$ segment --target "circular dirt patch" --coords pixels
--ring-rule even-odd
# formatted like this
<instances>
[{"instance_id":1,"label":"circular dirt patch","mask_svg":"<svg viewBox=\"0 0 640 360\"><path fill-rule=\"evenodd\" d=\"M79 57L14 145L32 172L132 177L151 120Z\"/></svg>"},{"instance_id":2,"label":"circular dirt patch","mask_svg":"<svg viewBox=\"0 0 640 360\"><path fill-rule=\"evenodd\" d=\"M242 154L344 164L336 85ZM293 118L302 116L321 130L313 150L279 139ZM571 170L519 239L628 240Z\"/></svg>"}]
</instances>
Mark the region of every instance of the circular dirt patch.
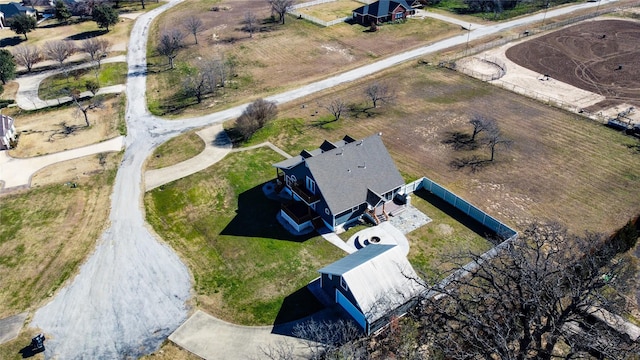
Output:
<instances>
[{"instance_id":1,"label":"circular dirt patch","mask_svg":"<svg viewBox=\"0 0 640 360\"><path fill-rule=\"evenodd\" d=\"M640 105L640 31L640 22L620 20L602 20L586 22L533 39L509 48L506 52L507 58L524 67L585 90L605 96L609 101L630 103L636 106Z\"/></svg>"}]
</instances>

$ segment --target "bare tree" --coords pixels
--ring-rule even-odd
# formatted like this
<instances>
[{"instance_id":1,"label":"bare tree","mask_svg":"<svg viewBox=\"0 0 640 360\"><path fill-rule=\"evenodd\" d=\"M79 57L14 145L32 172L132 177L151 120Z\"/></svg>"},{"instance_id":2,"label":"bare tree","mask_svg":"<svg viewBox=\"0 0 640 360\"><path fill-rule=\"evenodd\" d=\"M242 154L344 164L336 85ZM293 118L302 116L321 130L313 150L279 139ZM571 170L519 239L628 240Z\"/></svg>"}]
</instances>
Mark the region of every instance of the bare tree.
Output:
<instances>
[{"instance_id":1,"label":"bare tree","mask_svg":"<svg viewBox=\"0 0 640 360\"><path fill-rule=\"evenodd\" d=\"M377 107L378 103L382 102L387 103L391 103L395 100L396 96L395 92L385 83L381 83L376 81L365 88L365 93L368 99L372 101L373 108Z\"/></svg>"},{"instance_id":2,"label":"bare tree","mask_svg":"<svg viewBox=\"0 0 640 360\"><path fill-rule=\"evenodd\" d=\"M182 47L183 39L184 35L179 30L174 28L175 29L167 30L163 31L160 37L159 42L157 46L157 51L159 54L167 57L170 65L170 69L174 69L174 60L178 53L178 50Z\"/></svg>"},{"instance_id":3,"label":"bare tree","mask_svg":"<svg viewBox=\"0 0 640 360\"><path fill-rule=\"evenodd\" d=\"M191 72L187 75L183 81L183 88L186 96L195 96L198 103L200 104L205 95L215 92L217 85L217 79L218 69L220 61L218 60L205 60L199 62Z\"/></svg>"},{"instance_id":4,"label":"bare tree","mask_svg":"<svg viewBox=\"0 0 640 360\"><path fill-rule=\"evenodd\" d=\"M13 55L17 64L26 67L28 72L32 72L31 71L34 65L42 60L42 54L40 50L35 46L21 45L13 49Z\"/></svg>"},{"instance_id":5,"label":"bare tree","mask_svg":"<svg viewBox=\"0 0 640 360\"><path fill-rule=\"evenodd\" d=\"M273 102L265 100L260 98L248 105L240 117L236 121L235 128L245 140L248 140L257 130L261 128L269 121L273 119L277 116L277 105Z\"/></svg>"},{"instance_id":6,"label":"bare tree","mask_svg":"<svg viewBox=\"0 0 640 360\"><path fill-rule=\"evenodd\" d=\"M288 9L294 4L294 0L267 0L271 6L272 13L277 13L279 17L279 21L283 24L285 23L285 15Z\"/></svg>"},{"instance_id":7,"label":"bare tree","mask_svg":"<svg viewBox=\"0 0 640 360\"><path fill-rule=\"evenodd\" d=\"M422 343L429 343L431 349L442 357L452 359L536 359L549 360L559 355L558 350L563 348L565 359L577 358L591 352L601 353L602 358L623 359L625 354L637 353L640 344L630 342L607 326L589 319L596 309L616 310L618 305L615 288L626 281L630 263L618 258L615 243L602 236L590 233L583 236L574 236L558 223L533 223L526 228L516 240L502 245L492 258L471 253L472 262L465 266L460 264L458 276L452 276L447 284L433 286L419 309L422 326Z\"/></svg>"},{"instance_id":8,"label":"bare tree","mask_svg":"<svg viewBox=\"0 0 640 360\"><path fill-rule=\"evenodd\" d=\"M474 142L477 135L484 131L489 132L494 132L497 127L496 121L492 118L484 116L485 115L476 114L468 121L473 127L473 131L470 142Z\"/></svg>"},{"instance_id":9,"label":"bare tree","mask_svg":"<svg viewBox=\"0 0 640 360\"><path fill-rule=\"evenodd\" d=\"M494 126L495 127L489 128L486 138L486 145L490 150L491 154L490 161L494 161L495 151L497 146L501 146L508 149L512 145L513 141L504 137L498 127Z\"/></svg>"},{"instance_id":10,"label":"bare tree","mask_svg":"<svg viewBox=\"0 0 640 360\"><path fill-rule=\"evenodd\" d=\"M340 119L342 113L347 110L347 105L345 101L339 98L335 98L323 107L328 111L334 116L336 122Z\"/></svg>"},{"instance_id":11,"label":"bare tree","mask_svg":"<svg viewBox=\"0 0 640 360\"><path fill-rule=\"evenodd\" d=\"M183 26L186 31L194 36L196 46L198 42L197 34L205 30L204 24L200 18L195 16L189 16L183 20Z\"/></svg>"},{"instance_id":12,"label":"bare tree","mask_svg":"<svg viewBox=\"0 0 640 360\"><path fill-rule=\"evenodd\" d=\"M249 11L245 12L244 19L243 18L244 30L248 32L249 32L251 38L258 25L258 20L256 16L253 12L249 10Z\"/></svg>"},{"instance_id":13,"label":"bare tree","mask_svg":"<svg viewBox=\"0 0 640 360\"><path fill-rule=\"evenodd\" d=\"M111 43L106 39L102 39L90 38L82 42L80 48L83 52L87 53L92 61L96 63L98 68L100 68L102 60L108 53Z\"/></svg>"},{"instance_id":14,"label":"bare tree","mask_svg":"<svg viewBox=\"0 0 640 360\"><path fill-rule=\"evenodd\" d=\"M57 40L54 41L49 41L44 44L43 49L44 56L48 59L58 62L60 68L62 68L68 76L64 62L72 55L76 52L76 47L71 41Z\"/></svg>"},{"instance_id":15,"label":"bare tree","mask_svg":"<svg viewBox=\"0 0 640 360\"><path fill-rule=\"evenodd\" d=\"M68 92L77 108L77 112L83 115L87 128L91 125L88 118L88 111L92 110L101 109L104 107L103 100L99 97L95 97L95 96L83 101L80 90L76 89L73 89Z\"/></svg>"},{"instance_id":16,"label":"bare tree","mask_svg":"<svg viewBox=\"0 0 640 360\"><path fill-rule=\"evenodd\" d=\"M303 339L307 347L307 352L310 354L309 359L364 359L367 355L366 348L355 341L362 336L362 332L352 321L340 319L333 321L316 321L312 319L295 325L293 331L293 335L299 339Z\"/></svg>"}]
</instances>

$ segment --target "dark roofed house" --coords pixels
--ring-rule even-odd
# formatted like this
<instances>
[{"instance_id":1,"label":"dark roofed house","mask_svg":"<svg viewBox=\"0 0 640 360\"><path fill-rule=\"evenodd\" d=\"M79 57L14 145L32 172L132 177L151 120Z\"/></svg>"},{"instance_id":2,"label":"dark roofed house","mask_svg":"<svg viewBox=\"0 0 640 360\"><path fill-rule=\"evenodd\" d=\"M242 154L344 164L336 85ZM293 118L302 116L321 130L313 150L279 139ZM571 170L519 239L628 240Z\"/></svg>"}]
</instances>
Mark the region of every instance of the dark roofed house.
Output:
<instances>
[{"instance_id":1,"label":"dark roofed house","mask_svg":"<svg viewBox=\"0 0 640 360\"><path fill-rule=\"evenodd\" d=\"M297 231L325 226L332 231L339 231L346 225L359 219L365 214L374 224L386 220L395 205L394 200L401 193L404 181L383 143L380 135L374 135L361 140L356 140L348 136L337 142L324 141L319 148L311 151L304 150L297 156L272 165L277 168L277 190L291 196L291 202L282 206L280 216Z\"/></svg>"},{"instance_id":2,"label":"dark roofed house","mask_svg":"<svg viewBox=\"0 0 640 360\"><path fill-rule=\"evenodd\" d=\"M353 10L353 15L352 17L355 22L365 26L369 26L372 24L377 24L397 20L404 20L410 15L415 14L415 9L411 6L420 2L416 0L380 0Z\"/></svg>"},{"instance_id":3,"label":"dark roofed house","mask_svg":"<svg viewBox=\"0 0 640 360\"><path fill-rule=\"evenodd\" d=\"M320 288L331 300L349 314L361 328L368 335L387 325L393 316L401 316L405 314L421 292L425 290L416 273L398 245L389 245L371 244L319 270L320 275Z\"/></svg>"},{"instance_id":4,"label":"dark roofed house","mask_svg":"<svg viewBox=\"0 0 640 360\"><path fill-rule=\"evenodd\" d=\"M0 18L3 27L8 27L8 21L14 16L20 14L25 14L31 16L36 17L36 10L32 8L24 6L16 2L12 2L7 4L0 4L0 13L4 14Z\"/></svg>"}]
</instances>

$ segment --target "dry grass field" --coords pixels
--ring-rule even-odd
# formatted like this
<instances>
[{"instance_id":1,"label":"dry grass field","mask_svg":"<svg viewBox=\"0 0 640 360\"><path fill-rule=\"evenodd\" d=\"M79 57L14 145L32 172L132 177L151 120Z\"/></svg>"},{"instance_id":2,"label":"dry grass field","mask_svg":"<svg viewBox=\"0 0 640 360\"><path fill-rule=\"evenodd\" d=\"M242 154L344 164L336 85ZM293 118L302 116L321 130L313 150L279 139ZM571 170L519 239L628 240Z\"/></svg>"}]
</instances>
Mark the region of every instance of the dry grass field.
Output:
<instances>
[{"instance_id":1,"label":"dry grass field","mask_svg":"<svg viewBox=\"0 0 640 360\"><path fill-rule=\"evenodd\" d=\"M154 23L149 42L150 75L148 81L150 110L156 114L168 116L187 116L212 112L230 105L268 95L326 77L337 72L351 69L386 56L460 33L460 27L431 19L411 20L403 24L381 26L376 33L366 32L366 28L358 25L340 24L326 28L287 16L285 26L266 22L270 15L268 4L262 1L240 0L225 0L215 4L220 11L210 11L211 3L203 1L194 1L176 6L159 17ZM171 105L178 102L172 97L181 89L183 76L181 72L187 62L193 62L200 58L217 58L234 59L236 77L232 78L223 94L205 100L202 104L194 105L195 100L187 102L188 108L181 104ZM176 20L195 14L204 22L206 30L198 36L200 45L195 45L193 36L185 37L187 47L180 52L176 60L177 68L168 72L168 59L155 55L154 47L159 33ZM248 33L242 30L242 21L247 10L254 12L259 19L265 19L261 31L256 33L250 38Z\"/></svg>"},{"instance_id":2,"label":"dry grass field","mask_svg":"<svg viewBox=\"0 0 640 360\"><path fill-rule=\"evenodd\" d=\"M28 40L25 41L23 35L19 36L9 29L0 30L0 47L8 49L10 52L15 46L22 45L35 45L41 48L45 42L56 40L71 40L78 45L85 39L95 37L103 39L108 39L112 45L111 51L125 51L129 33L133 24L133 20L121 17L119 23L107 32L99 28L95 22L90 20L64 25L60 24L55 20L48 20L38 25L36 29L27 34Z\"/></svg>"},{"instance_id":3,"label":"dry grass field","mask_svg":"<svg viewBox=\"0 0 640 360\"><path fill-rule=\"evenodd\" d=\"M413 63L380 75L377 80L391 84L397 89L398 98L395 106L385 105L371 112L372 117L358 111L337 122L330 122L331 116L319 105L339 96L362 109L365 99L364 88L371 80L343 88L333 93L306 100L290 106L282 110L278 121L257 135L252 142L260 142L268 139L292 154L306 148L312 148L322 139L337 139L346 134L357 138L380 132L395 161L408 180L425 175L442 184L491 214L516 227L534 219L554 219L566 224L574 231L581 232L586 230L608 232L615 230L640 211L640 199L637 195L640 185L640 175L638 141L596 123L451 71ZM510 150L498 148L494 162L476 172L465 169L457 170L450 166L452 161L474 155L489 159L489 152L484 146L472 151L454 150L451 145L443 143L455 132L470 134L472 127L467 123L474 113L495 118L505 136L514 142Z\"/></svg>"},{"instance_id":4,"label":"dry grass field","mask_svg":"<svg viewBox=\"0 0 640 360\"><path fill-rule=\"evenodd\" d=\"M351 15L354 9L356 9L364 5L364 3L353 0L341 0L297 9L298 12L312 16L324 21L331 21L339 18L343 18Z\"/></svg>"},{"instance_id":5,"label":"dry grass field","mask_svg":"<svg viewBox=\"0 0 640 360\"><path fill-rule=\"evenodd\" d=\"M87 128L83 115L77 111L75 105L68 105L56 110L45 110L30 112L21 111L16 108L8 109L3 112L8 115L14 117L19 134L19 141L17 147L9 151L9 155L19 158L30 157L52 153L84 146L100 142L120 135L120 128L124 120L121 114L124 112L124 95L116 95L108 98L104 103L104 108L88 112L88 116L91 126ZM65 126L72 130L67 131Z\"/></svg>"},{"instance_id":6,"label":"dry grass field","mask_svg":"<svg viewBox=\"0 0 640 360\"><path fill-rule=\"evenodd\" d=\"M0 229L0 319L23 311L36 309L51 297L76 271L85 258L93 249L95 243L107 224L110 205L111 186L114 180L117 167L121 159L121 155L112 153L105 156L102 160L97 155L74 161L70 164L75 166L94 167L93 173L82 177L72 179L78 186L74 188L58 182L46 186L42 180L41 185L29 190L20 191L0 196L0 217L2 225ZM43 173L35 176L46 176L46 168Z\"/></svg>"}]
</instances>

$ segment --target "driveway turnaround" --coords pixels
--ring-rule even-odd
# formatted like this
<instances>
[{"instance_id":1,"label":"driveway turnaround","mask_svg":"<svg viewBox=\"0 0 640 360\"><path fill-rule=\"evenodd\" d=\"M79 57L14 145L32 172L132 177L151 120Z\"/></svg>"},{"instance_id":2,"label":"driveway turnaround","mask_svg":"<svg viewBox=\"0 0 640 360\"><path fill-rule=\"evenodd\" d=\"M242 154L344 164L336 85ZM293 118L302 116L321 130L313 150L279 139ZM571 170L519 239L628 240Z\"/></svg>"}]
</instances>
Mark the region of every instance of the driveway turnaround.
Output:
<instances>
[{"instance_id":1,"label":"driveway turnaround","mask_svg":"<svg viewBox=\"0 0 640 360\"><path fill-rule=\"evenodd\" d=\"M199 154L192 158L174 165L158 169L145 171L145 191L151 190L157 187L203 170L225 157L231 150L232 146L231 142L221 124L217 124L196 132L205 142L205 149Z\"/></svg>"},{"instance_id":2,"label":"driveway turnaround","mask_svg":"<svg viewBox=\"0 0 640 360\"><path fill-rule=\"evenodd\" d=\"M34 173L50 165L60 162L99 153L108 152L116 152L122 150L124 137L120 136L110 140L83 147L65 151L36 157L26 158L14 158L9 156L6 151L0 152L0 181L5 186L0 186L0 190L4 191L16 187L28 187Z\"/></svg>"},{"instance_id":3,"label":"driveway turnaround","mask_svg":"<svg viewBox=\"0 0 640 360\"><path fill-rule=\"evenodd\" d=\"M156 350L162 343L187 317L186 300L190 297L191 277L186 267L169 247L158 241L147 228L142 209L143 164L155 147L183 132L219 123L239 116L247 104L197 118L167 121L151 116L146 108L146 59L147 37L151 22L157 15L183 0L171 1L139 17L132 30L127 54L128 78L126 91L128 103L126 114L128 134L125 140L126 151L116 177L111 201L110 228L105 231L95 250L74 279L57 293L53 300L35 313L31 326L38 327L48 334L46 357L62 359L117 359L140 356ZM268 100L284 103L342 84L362 78L395 65L457 45L515 27L541 21L543 17L541 13L502 23L483 27L424 47L411 50L294 90L272 96ZM235 337L243 340L238 346L249 349L253 339L271 339L275 345L279 340L273 336L252 335L254 330L240 327ZM599 3L583 3L546 12L547 18L601 5ZM197 334L189 338L198 343L210 341L216 337L226 337L225 329L205 336ZM215 353L211 358L237 358L232 350L228 353ZM602 4L616 0L601 0ZM206 342L200 347L207 348Z\"/></svg>"}]
</instances>

